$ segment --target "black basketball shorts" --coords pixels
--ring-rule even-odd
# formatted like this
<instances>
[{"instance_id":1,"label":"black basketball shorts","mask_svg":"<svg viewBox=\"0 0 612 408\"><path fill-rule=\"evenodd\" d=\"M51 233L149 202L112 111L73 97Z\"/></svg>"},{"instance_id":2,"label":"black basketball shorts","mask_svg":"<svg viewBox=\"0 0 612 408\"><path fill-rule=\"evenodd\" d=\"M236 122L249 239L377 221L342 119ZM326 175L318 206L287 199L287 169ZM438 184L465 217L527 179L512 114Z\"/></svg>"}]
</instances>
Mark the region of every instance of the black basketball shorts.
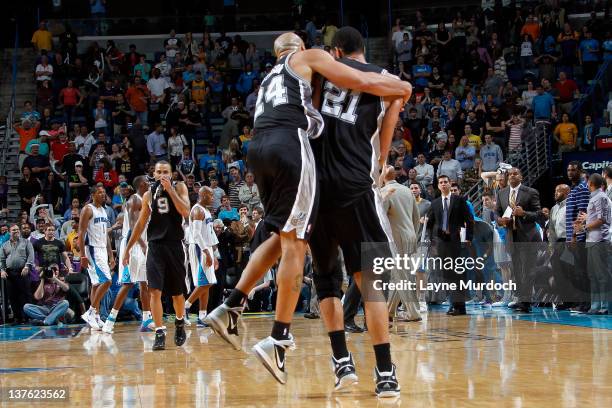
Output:
<instances>
[{"instance_id":1,"label":"black basketball shorts","mask_svg":"<svg viewBox=\"0 0 612 408\"><path fill-rule=\"evenodd\" d=\"M368 190L349 206L319 213L310 240L310 246L312 253L314 265L314 281L319 299L342 296L341 287L343 278L341 267L338 262L338 248L342 249L347 274L351 275L362 270L369 258L374 256L389 257L392 253L392 236L387 217L384 211L380 195L373 190ZM363 253L364 248L368 248L367 253Z\"/></svg>"},{"instance_id":2,"label":"black basketball shorts","mask_svg":"<svg viewBox=\"0 0 612 408\"><path fill-rule=\"evenodd\" d=\"M305 130L293 128L278 128L257 131L249 146L248 153L248 160L249 166L253 171L265 213L264 221L269 230L277 233L295 230L298 238L307 240L311 232L318 205L318 193L315 161Z\"/></svg>"},{"instance_id":3,"label":"black basketball shorts","mask_svg":"<svg viewBox=\"0 0 612 408\"><path fill-rule=\"evenodd\" d=\"M162 242L154 241L148 243L148 247L146 263L146 268L148 284L150 288L161 290L165 295L174 296L184 294L186 288L185 279L186 275L185 262L185 254L183 245L181 241L166 241Z\"/></svg>"}]
</instances>

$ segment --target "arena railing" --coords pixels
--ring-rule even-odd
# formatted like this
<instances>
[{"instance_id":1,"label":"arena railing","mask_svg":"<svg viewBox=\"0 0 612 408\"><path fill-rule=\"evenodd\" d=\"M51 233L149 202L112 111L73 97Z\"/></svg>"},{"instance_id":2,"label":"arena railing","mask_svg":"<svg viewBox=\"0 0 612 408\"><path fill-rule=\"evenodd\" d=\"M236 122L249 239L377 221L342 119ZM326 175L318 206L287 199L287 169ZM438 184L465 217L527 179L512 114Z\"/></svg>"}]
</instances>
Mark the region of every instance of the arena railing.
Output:
<instances>
[{"instance_id":1,"label":"arena railing","mask_svg":"<svg viewBox=\"0 0 612 408\"><path fill-rule=\"evenodd\" d=\"M552 157L550 123L543 121L537 121L531 133L526 136L522 141L520 150L510 154L505 158L504 162L520 169L523 176L523 182L527 185L532 185L550 169ZM481 198L488 186L481 179L463 195L472 202L476 214L480 213L482 206Z\"/></svg>"},{"instance_id":2,"label":"arena railing","mask_svg":"<svg viewBox=\"0 0 612 408\"><path fill-rule=\"evenodd\" d=\"M6 156L10 146L10 140L13 133L13 126L16 109L16 90L17 70L18 66L17 62L19 49L19 34L17 24L15 30L15 44L13 52L12 61L11 95L8 112L6 118L6 126L3 140L1 141L0 162L0 175L6 175L7 156Z\"/></svg>"},{"instance_id":3,"label":"arena railing","mask_svg":"<svg viewBox=\"0 0 612 408\"><path fill-rule=\"evenodd\" d=\"M612 62L609 60L603 62L584 95L577 101L573 104L570 116L572 120L581 131L583 125L585 116L590 115L595 123L602 118L607 102L608 94L612 86Z\"/></svg>"}]
</instances>

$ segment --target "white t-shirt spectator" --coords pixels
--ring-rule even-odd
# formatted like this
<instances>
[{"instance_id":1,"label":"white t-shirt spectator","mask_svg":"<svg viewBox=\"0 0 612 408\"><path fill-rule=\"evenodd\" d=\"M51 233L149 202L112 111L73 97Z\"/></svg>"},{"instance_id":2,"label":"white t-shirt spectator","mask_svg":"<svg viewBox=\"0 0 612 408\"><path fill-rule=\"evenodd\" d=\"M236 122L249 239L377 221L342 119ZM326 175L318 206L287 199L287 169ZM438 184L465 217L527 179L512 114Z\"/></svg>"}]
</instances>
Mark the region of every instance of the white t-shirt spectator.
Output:
<instances>
[{"instance_id":1,"label":"white t-shirt spectator","mask_svg":"<svg viewBox=\"0 0 612 408\"><path fill-rule=\"evenodd\" d=\"M170 88L170 86L167 81L160 76L159 78L151 78L147 83L147 87L153 96L159 97L163 95L165 90L165 89Z\"/></svg>"},{"instance_id":2,"label":"white t-shirt spectator","mask_svg":"<svg viewBox=\"0 0 612 408\"><path fill-rule=\"evenodd\" d=\"M528 41L525 41L521 43L521 51L520 53L521 57L532 56L533 54L532 43Z\"/></svg>"},{"instance_id":3,"label":"white t-shirt spectator","mask_svg":"<svg viewBox=\"0 0 612 408\"><path fill-rule=\"evenodd\" d=\"M403 31L398 31L394 32L392 36L392 40L394 45L394 47L396 50L398 46L403 40L403 36L405 33L408 34L408 38L411 42L412 40L412 36L408 29L406 28L405 27Z\"/></svg>"},{"instance_id":4,"label":"white t-shirt spectator","mask_svg":"<svg viewBox=\"0 0 612 408\"><path fill-rule=\"evenodd\" d=\"M35 71L37 75L37 81L51 80L54 71L53 70L53 66L49 64L45 66L41 65L43 64L38 64ZM44 75L42 75L38 76L39 73L44 73Z\"/></svg>"}]
</instances>

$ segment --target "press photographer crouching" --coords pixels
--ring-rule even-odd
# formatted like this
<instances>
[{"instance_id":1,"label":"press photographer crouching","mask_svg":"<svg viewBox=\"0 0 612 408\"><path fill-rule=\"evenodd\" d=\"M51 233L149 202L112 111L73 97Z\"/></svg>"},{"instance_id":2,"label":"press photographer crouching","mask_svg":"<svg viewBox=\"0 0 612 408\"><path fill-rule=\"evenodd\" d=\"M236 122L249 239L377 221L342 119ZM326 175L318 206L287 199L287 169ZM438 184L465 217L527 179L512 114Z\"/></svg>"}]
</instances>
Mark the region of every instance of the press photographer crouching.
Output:
<instances>
[{"instance_id":1,"label":"press photographer crouching","mask_svg":"<svg viewBox=\"0 0 612 408\"><path fill-rule=\"evenodd\" d=\"M66 297L70 287L60 275L59 265L53 264L41 270L41 278L40 283L34 294L34 298L38 304L25 304L24 309L25 314L33 320L32 323L48 326L69 321L74 317L74 313L69 307L69 303Z\"/></svg>"}]
</instances>

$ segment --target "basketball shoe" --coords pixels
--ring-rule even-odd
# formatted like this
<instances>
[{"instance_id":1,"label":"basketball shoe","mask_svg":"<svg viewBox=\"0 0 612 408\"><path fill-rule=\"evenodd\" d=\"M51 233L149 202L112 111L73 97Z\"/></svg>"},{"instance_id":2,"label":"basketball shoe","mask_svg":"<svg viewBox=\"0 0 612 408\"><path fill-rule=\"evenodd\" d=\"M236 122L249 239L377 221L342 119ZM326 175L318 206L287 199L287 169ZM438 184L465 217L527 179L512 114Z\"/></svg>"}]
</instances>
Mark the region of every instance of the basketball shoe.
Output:
<instances>
[{"instance_id":1,"label":"basketball shoe","mask_svg":"<svg viewBox=\"0 0 612 408\"><path fill-rule=\"evenodd\" d=\"M204 323L209 325L217 334L237 350L241 350L240 340L238 330L238 322L241 316L243 308L242 306L231 308L225 304L222 304L216 308L203 319Z\"/></svg>"},{"instance_id":2,"label":"basketball shoe","mask_svg":"<svg viewBox=\"0 0 612 408\"><path fill-rule=\"evenodd\" d=\"M289 338L285 340L277 340L270 336L262 340L255 345L252 350L254 353L267 369L281 384L285 384L287 380L287 373L285 370L285 358L287 350L296 348L293 340L293 336L289 333Z\"/></svg>"}]
</instances>

